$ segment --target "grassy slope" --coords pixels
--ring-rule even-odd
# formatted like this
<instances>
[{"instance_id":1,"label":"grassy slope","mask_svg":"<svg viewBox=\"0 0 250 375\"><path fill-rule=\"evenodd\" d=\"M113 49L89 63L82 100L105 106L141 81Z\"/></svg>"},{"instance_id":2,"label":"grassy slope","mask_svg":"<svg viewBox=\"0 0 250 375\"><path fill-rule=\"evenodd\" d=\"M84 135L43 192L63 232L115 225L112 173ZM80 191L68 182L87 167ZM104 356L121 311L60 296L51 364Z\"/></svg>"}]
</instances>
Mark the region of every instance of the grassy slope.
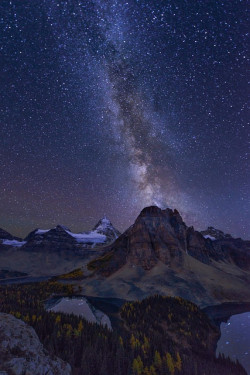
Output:
<instances>
[{"instance_id":1,"label":"grassy slope","mask_svg":"<svg viewBox=\"0 0 250 375\"><path fill-rule=\"evenodd\" d=\"M250 301L250 291L249 289L250 277L249 273L245 272L234 266L223 262L214 262L213 266L209 266L200 262L191 256L184 254L183 263L182 267L177 268L174 270L160 262L150 271L146 271L139 267L135 266L126 265L109 277L105 278L95 275L91 278L81 282L83 293L95 296L104 296L117 297L131 300L140 299L156 293L164 295L176 295L190 300L203 307L207 305L210 305L227 301Z\"/></svg>"}]
</instances>

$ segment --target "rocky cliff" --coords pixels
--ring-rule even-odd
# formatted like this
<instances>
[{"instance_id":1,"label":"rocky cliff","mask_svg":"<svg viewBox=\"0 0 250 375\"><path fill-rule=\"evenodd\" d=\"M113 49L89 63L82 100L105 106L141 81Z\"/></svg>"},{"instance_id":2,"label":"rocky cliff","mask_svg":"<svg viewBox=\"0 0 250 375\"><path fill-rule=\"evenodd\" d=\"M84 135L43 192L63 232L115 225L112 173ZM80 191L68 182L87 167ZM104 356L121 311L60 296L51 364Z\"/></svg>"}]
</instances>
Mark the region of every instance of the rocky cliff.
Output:
<instances>
[{"instance_id":1,"label":"rocky cliff","mask_svg":"<svg viewBox=\"0 0 250 375\"><path fill-rule=\"evenodd\" d=\"M48 354L39 340L37 335L32 327L29 326L22 321L8 314L0 313L0 373L8 375L67 375L71 375L71 370L70 365L58 358Z\"/></svg>"}]
</instances>

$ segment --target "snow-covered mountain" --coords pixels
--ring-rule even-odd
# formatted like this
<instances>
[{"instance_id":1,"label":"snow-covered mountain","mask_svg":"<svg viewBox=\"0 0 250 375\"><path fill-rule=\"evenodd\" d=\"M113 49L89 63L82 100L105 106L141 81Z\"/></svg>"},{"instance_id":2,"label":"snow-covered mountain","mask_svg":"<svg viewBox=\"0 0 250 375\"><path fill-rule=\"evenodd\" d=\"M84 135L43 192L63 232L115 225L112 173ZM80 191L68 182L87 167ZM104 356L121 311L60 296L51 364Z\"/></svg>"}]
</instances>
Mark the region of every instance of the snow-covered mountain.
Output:
<instances>
[{"instance_id":1,"label":"snow-covered mountain","mask_svg":"<svg viewBox=\"0 0 250 375\"><path fill-rule=\"evenodd\" d=\"M58 225L54 228L50 229L36 229L33 231L25 238L26 244L24 247L25 250L36 250L44 248L44 249L57 250L72 250L91 249L95 248L102 247L115 241L121 233L115 228L113 226L108 218L104 217L99 221L91 231L87 231L79 233L74 233L67 227L63 225Z\"/></svg>"},{"instance_id":2,"label":"snow-covered mountain","mask_svg":"<svg viewBox=\"0 0 250 375\"><path fill-rule=\"evenodd\" d=\"M13 236L8 232L0 228L0 245L3 245L3 247L10 246L15 247L19 247L23 246L26 242L21 239L21 238Z\"/></svg>"},{"instance_id":3,"label":"snow-covered mountain","mask_svg":"<svg viewBox=\"0 0 250 375\"><path fill-rule=\"evenodd\" d=\"M249 281L250 275L250 241L233 238L223 234L223 238L214 240L203 238L208 235L214 238L222 233L213 228L203 235L192 227L188 227L177 210L172 210L168 208L164 210L156 206L151 206L143 209L133 224L112 244L106 247L103 254L88 263L87 267L90 272L89 279L83 280L81 286L88 289L88 294L98 296L108 292L110 297L139 299L143 296L155 294L176 295L191 300L196 303L212 305L219 302L232 301L240 299L248 301L250 297Z\"/></svg>"},{"instance_id":4,"label":"snow-covered mountain","mask_svg":"<svg viewBox=\"0 0 250 375\"><path fill-rule=\"evenodd\" d=\"M74 233L67 227L63 225L58 225L54 228L50 229L44 229L38 228L29 233L24 240L20 238L12 236L11 234L0 228L0 249L19 248L23 250L32 251L46 250L51 251L65 251L63 250L80 251L86 249L100 248L115 241L119 237L120 233L112 224L108 218L105 215L94 227L92 230L79 233Z\"/></svg>"},{"instance_id":5,"label":"snow-covered mountain","mask_svg":"<svg viewBox=\"0 0 250 375\"><path fill-rule=\"evenodd\" d=\"M211 226L206 229L207 230L201 231L201 233L204 238L212 240L212 241L222 239L230 239L233 237L229 234L226 234L222 231L218 229L215 229L215 228Z\"/></svg>"},{"instance_id":6,"label":"snow-covered mountain","mask_svg":"<svg viewBox=\"0 0 250 375\"><path fill-rule=\"evenodd\" d=\"M106 236L106 242L110 242L113 241L118 238L121 234L112 224L109 219L105 216L95 225L95 226L92 231L98 233L98 234Z\"/></svg>"}]
</instances>

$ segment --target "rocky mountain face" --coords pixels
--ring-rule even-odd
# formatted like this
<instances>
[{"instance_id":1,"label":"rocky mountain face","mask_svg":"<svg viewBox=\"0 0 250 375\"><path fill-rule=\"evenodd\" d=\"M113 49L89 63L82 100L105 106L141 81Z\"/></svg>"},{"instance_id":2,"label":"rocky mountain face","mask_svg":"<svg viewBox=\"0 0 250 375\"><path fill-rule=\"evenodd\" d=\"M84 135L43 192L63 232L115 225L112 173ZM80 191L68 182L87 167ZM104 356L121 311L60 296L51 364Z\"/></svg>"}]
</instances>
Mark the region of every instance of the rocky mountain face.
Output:
<instances>
[{"instance_id":1,"label":"rocky mountain face","mask_svg":"<svg viewBox=\"0 0 250 375\"><path fill-rule=\"evenodd\" d=\"M215 242L208 238L204 237L202 233L195 231L193 227L187 227L183 221L178 211L169 209L163 210L155 206L151 206L143 209L133 225L118 238L110 247L104 257L91 264L90 266L100 268L100 272L106 276L111 274L127 263L134 265L140 266L146 270L150 270L160 261L172 268L182 267L183 259L183 254L187 254L206 264L211 264L212 261L227 261L235 263L239 266L246 267L243 258L249 266L249 245L247 241L239 240L235 240L231 237L227 236ZM240 256L241 260L237 259L239 249L241 249Z\"/></svg>"},{"instance_id":2,"label":"rocky mountain face","mask_svg":"<svg viewBox=\"0 0 250 375\"><path fill-rule=\"evenodd\" d=\"M33 328L29 326L22 321L9 314L0 313L0 373L4 375L20 375L24 374L29 375L71 375L71 368L69 364L54 356L49 355L47 351L45 350Z\"/></svg>"},{"instance_id":3,"label":"rocky mountain face","mask_svg":"<svg viewBox=\"0 0 250 375\"><path fill-rule=\"evenodd\" d=\"M226 234L222 231L214 228L215 227L209 227L204 231L200 231L203 237L211 241L212 241L212 245L215 250L217 254L220 254L220 259L228 261L234 264L243 269L248 270L250 269L250 241L244 240L240 238L233 238L230 234Z\"/></svg>"},{"instance_id":4,"label":"rocky mountain face","mask_svg":"<svg viewBox=\"0 0 250 375\"><path fill-rule=\"evenodd\" d=\"M243 240L240 238L224 238L226 239L222 239L214 241L213 242L213 247L214 249L222 254L224 260L236 265L237 266L244 270L249 271L250 269L250 241L248 240Z\"/></svg>"},{"instance_id":5,"label":"rocky mountain face","mask_svg":"<svg viewBox=\"0 0 250 375\"><path fill-rule=\"evenodd\" d=\"M228 238L213 240L206 238L192 227L188 227L183 221L178 211L169 209L162 210L156 206L144 208L133 225L129 228L112 244L106 247L103 254L89 262L87 267L91 275L80 283L86 294L94 296L118 297L132 300L141 299L154 294L179 296L196 303L201 307L224 302L242 302L250 301L250 242L239 239Z\"/></svg>"}]
</instances>

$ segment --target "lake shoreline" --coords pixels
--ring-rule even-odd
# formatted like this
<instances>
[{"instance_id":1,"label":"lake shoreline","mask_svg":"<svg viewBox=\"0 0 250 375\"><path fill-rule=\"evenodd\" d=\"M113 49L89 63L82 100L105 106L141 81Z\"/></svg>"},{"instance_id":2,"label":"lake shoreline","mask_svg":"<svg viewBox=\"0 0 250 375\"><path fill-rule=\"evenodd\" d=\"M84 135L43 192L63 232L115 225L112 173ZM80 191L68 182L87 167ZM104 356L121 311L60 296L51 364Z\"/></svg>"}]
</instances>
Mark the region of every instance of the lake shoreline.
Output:
<instances>
[{"instance_id":1,"label":"lake shoreline","mask_svg":"<svg viewBox=\"0 0 250 375\"><path fill-rule=\"evenodd\" d=\"M218 327L223 322L227 322L230 318L231 316L244 313L250 311L250 302L225 302L225 303L214 305L208 306L204 308L200 309L212 320Z\"/></svg>"}]
</instances>

